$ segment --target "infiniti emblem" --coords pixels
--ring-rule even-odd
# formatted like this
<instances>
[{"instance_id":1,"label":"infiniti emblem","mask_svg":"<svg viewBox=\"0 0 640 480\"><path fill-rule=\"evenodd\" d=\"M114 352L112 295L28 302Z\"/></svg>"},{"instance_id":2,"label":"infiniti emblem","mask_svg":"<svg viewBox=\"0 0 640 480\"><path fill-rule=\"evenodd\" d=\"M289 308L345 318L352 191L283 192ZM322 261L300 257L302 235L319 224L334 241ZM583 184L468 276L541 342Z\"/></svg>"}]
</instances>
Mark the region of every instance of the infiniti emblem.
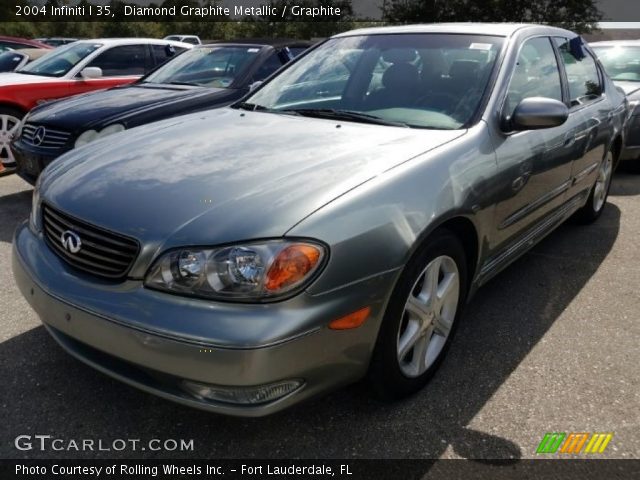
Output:
<instances>
[{"instance_id":1,"label":"infiniti emblem","mask_svg":"<svg viewBox=\"0 0 640 480\"><path fill-rule=\"evenodd\" d=\"M73 254L77 253L81 249L82 245L81 239L74 231L67 230L62 233L60 238L63 248L69 252Z\"/></svg>"},{"instance_id":2,"label":"infiniti emblem","mask_svg":"<svg viewBox=\"0 0 640 480\"><path fill-rule=\"evenodd\" d=\"M34 134L33 139L32 141L35 146L39 146L44 140L46 132L45 127L41 126L36 129L36 130Z\"/></svg>"}]
</instances>

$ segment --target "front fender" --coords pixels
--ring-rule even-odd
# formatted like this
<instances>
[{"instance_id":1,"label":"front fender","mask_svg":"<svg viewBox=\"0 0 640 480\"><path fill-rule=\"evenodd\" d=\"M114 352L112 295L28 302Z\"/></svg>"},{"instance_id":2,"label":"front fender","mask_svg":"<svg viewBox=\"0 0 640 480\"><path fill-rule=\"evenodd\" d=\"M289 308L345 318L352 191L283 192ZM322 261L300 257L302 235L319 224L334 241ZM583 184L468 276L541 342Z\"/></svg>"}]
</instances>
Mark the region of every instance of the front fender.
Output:
<instances>
[{"instance_id":1,"label":"front fender","mask_svg":"<svg viewBox=\"0 0 640 480\"><path fill-rule=\"evenodd\" d=\"M331 250L329 262L322 274L310 288L310 293L318 294L385 272L401 268L432 231L449 219L462 216L472 221L478 233L478 246L489 244L482 239L490 235L494 212L495 196L491 187L497 168L495 155L485 124L481 122L461 137L387 171L324 206L288 231L287 235L317 238L327 243ZM484 255L480 250L478 257Z\"/></svg>"}]
</instances>

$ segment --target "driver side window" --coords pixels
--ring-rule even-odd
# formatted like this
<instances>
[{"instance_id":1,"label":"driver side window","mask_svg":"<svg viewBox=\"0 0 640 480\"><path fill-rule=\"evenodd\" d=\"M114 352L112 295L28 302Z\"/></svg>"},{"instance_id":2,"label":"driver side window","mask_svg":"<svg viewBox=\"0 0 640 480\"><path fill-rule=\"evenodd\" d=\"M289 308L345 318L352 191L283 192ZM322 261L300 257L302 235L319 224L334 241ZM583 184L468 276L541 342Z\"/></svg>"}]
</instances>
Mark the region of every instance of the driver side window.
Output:
<instances>
[{"instance_id":1,"label":"driver side window","mask_svg":"<svg viewBox=\"0 0 640 480\"><path fill-rule=\"evenodd\" d=\"M147 50L145 45L126 45L113 47L102 53L91 62L89 66L101 68L104 77L115 76L143 75L147 70L147 58L146 56Z\"/></svg>"},{"instance_id":2,"label":"driver side window","mask_svg":"<svg viewBox=\"0 0 640 480\"><path fill-rule=\"evenodd\" d=\"M521 48L508 90L503 110L503 118L510 118L513 114L516 107L523 99L531 97L544 97L562 101L562 87L557 60L550 39L545 37L531 39L525 42Z\"/></svg>"},{"instance_id":3,"label":"driver side window","mask_svg":"<svg viewBox=\"0 0 640 480\"><path fill-rule=\"evenodd\" d=\"M255 73L252 80L253 82L258 81L262 81L273 73L283 65L281 60L277 53L273 53L270 57L268 57Z\"/></svg>"}]
</instances>

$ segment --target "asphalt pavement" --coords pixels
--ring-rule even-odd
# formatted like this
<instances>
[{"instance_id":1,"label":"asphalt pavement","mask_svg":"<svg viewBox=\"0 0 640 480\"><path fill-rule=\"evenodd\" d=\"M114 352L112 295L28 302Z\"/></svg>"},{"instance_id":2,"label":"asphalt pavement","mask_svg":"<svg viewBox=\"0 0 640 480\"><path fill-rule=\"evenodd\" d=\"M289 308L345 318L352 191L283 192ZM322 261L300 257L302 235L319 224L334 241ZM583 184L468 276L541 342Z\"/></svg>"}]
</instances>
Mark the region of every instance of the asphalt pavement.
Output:
<instances>
[{"instance_id":1,"label":"asphalt pavement","mask_svg":"<svg viewBox=\"0 0 640 480\"><path fill-rule=\"evenodd\" d=\"M536 458L535 450L546 432L612 432L613 438L600 458L640 458L640 204L640 175L624 173L615 176L607 208L598 222L590 226L564 225L487 285L472 299L446 361L426 389L407 400L390 404L375 400L365 385L359 383L275 415L257 419L228 418L180 406L128 387L86 366L64 353L45 331L14 285L10 264L11 237L16 225L29 215L32 188L16 176L0 177L0 458L500 458ZM152 439L193 440L193 450L84 451L68 450L69 441L102 440L105 448L118 439L139 439L142 447ZM61 440L62 451L18 450L14 439L21 435L50 435Z\"/></svg>"}]
</instances>

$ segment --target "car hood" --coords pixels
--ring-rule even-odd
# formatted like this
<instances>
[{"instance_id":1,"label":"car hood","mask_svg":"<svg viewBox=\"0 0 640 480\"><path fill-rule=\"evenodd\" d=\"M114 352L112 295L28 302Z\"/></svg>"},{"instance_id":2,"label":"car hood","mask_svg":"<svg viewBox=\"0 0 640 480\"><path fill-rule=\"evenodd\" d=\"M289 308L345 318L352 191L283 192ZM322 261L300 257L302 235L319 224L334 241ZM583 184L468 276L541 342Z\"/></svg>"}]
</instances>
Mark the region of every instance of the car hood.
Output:
<instances>
[{"instance_id":1,"label":"car hood","mask_svg":"<svg viewBox=\"0 0 640 480\"><path fill-rule=\"evenodd\" d=\"M618 81L614 81L614 84L618 87L622 88L627 96L629 96L640 90L640 82Z\"/></svg>"},{"instance_id":2,"label":"car hood","mask_svg":"<svg viewBox=\"0 0 640 480\"><path fill-rule=\"evenodd\" d=\"M226 89L165 85L150 86L128 85L79 95L43 105L31 112L29 122L40 123L71 131L84 130L118 121L126 122L126 120L140 113L151 113L154 109L161 108L191 99L195 105L218 96L223 96L230 90Z\"/></svg>"},{"instance_id":3,"label":"car hood","mask_svg":"<svg viewBox=\"0 0 640 480\"><path fill-rule=\"evenodd\" d=\"M120 133L69 152L45 170L41 183L41 195L45 201L67 213L91 223L139 239L145 248L154 249L185 245L212 245L249 239L282 236L298 222L337 197L401 163L463 135L467 130L440 131L381 126L223 108L166 120Z\"/></svg>"},{"instance_id":4,"label":"car hood","mask_svg":"<svg viewBox=\"0 0 640 480\"><path fill-rule=\"evenodd\" d=\"M17 72L5 72L0 74L0 87L18 85L40 83L49 83L59 81L63 79L56 77L25 74L22 74Z\"/></svg>"}]
</instances>

